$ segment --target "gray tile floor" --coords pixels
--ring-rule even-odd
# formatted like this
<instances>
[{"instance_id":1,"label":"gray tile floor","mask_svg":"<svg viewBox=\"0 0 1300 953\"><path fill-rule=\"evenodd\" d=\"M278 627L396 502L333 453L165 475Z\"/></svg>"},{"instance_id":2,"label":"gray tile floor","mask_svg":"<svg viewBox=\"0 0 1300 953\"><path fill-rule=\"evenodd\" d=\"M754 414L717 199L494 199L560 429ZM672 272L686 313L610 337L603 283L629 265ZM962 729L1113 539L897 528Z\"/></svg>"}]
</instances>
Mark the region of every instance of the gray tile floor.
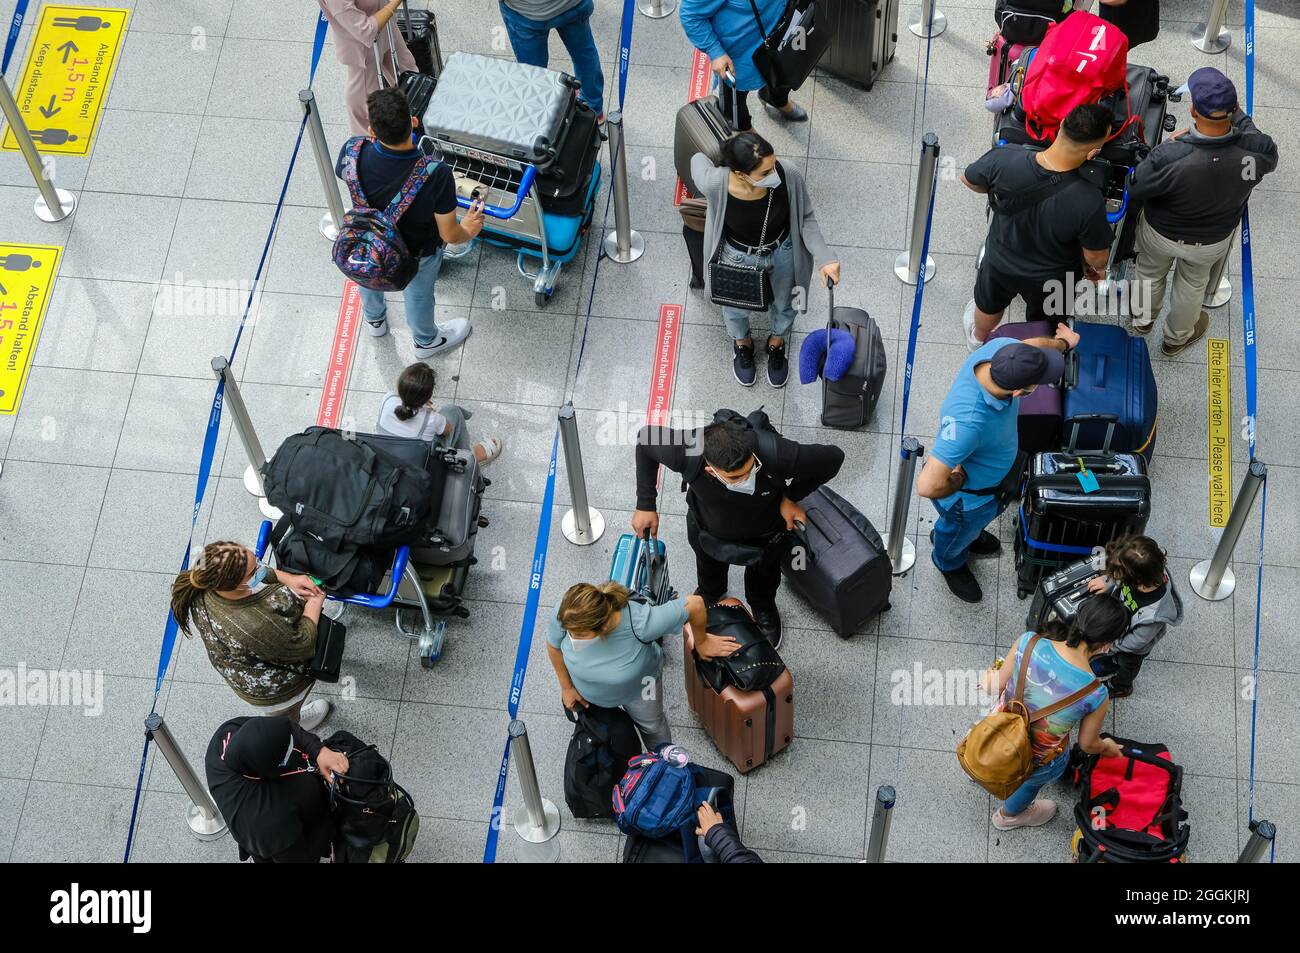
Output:
<instances>
[{"instance_id":1,"label":"gray tile floor","mask_svg":"<svg viewBox=\"0 0 1300 953\"><path fill-rule=\"evenodd\" d=\"M315 5L278 0L116 0L135 12L93 154L56 163L58 183L81 192L78 212L61 225L41 225L30 212L35 193L17 156L0 154L0 240L64 244L67 250L20 415L0 419L0 665L102 669L107 703L97 719L66 708L0 707L0 856L15 860L119 860L126 834L169 583L184 544L211 381L207 359L229 349L240 307L187 319L154 304L181 284L251 281L300 116L295 94L306 80ZM992 25L987 0L947 0L948 31L934 41L924 97L924 45L901 25L897 55L871 93L820 75L796 94L813 121L790 129L759 119L785 161L805 167L824 232L845 263L841 301L866 307L880 324L894 360L876 421L860 435L819 430L814 395L803 389L741 391L728 373L729 350L715 307L685 287L686 259L672 205L672 112L685 99L692 54L676 20L636 19L626 118L634 217L649 249L635 266L597 265L593 243L565 270L554 302L539 312L508 256L490 248L446 265L437 290L444 314L473 317L476 331L464 349L438 362L441 394L474 410L478 430L504 435L508 453L493 471L468 621L454 623L444 661L426 673L384 613L352 615L348 667L357 688L333 721L385 748L426 819L415 859L471 861L481 858L556 406L568 396L579 406L590 493L610 525L599 544L579 550L554 532L543 593L545 608L574 580L601 578L632 506L630 449L600 436L599 414L643 409L659 303L686 305L675 408L694 413L762 404L792 437L842 443L850 459L836 486L883 526L900 425L901 375L912 296L889 271L905 240L919 134L936 131L954 174L985 150L988 121L979 101ZM1063 816L1043 830L1000 835L989 827L990 798L962 777L951 751L973 712L899 707L889 700L894 671L984 666L1021 631L1010 556L977 567L989 597L974 610L952 600L925 557L931 510L917 505L910 522L922 554L918 569L896 583L892 611L843 642L795 596L783 592L789 661L798 683L798 740L787 752L736 785L745 840L773 861L849 860L863 856L872 790L888 782L900 793L889 853L897 860L1066 860L1071 823ZM1272 465L1261 634L1255 812L1280 822L1279 858L1298 856L1288 825L1300 800L1295 612L1298 608L1300 441L1287 400L1300 386L1290 308L1300 289L1290 267L1300 180L1289 160L1254 201L1260 371L1260 456ZM1189 595L1188 621L1161 644L1133 698L1114 705L1115 732L1167 743L1185 768L1194 860L1230 860L1242 843L1251 751L1249 685L1254 636L1256 520L1240 546L1236 596L1212 607ZM266 445L314 421L342 283L316 230L320 202L313 161L304 151L294 174L255 319L246 330L235 372ZM1152 533L1169 549L1180 577L1216 543L1206 515L1203 351L1168 361L1155 354L1163 408ZM907 430L926 439L962 348L959 323L983 229L983 205L951 176L940 181L934 241L940 274L927 291ZM1257 116L1292 161L1298 132L1300 20L1287 0L1259 2ZM245 710L210 669L200 644L182 640L158 703L192 760L220 721ZM146 861L234 861L232 843L198 844L184 828L184 797L165 763L149 764L135 857ZM1209 0L1166 0L1163 36L1132 55L1180 79L1207 62L1243 81L1242 1L1229 5L1234 44L1223 57L1203 58L1185 39ZM539 639L522 701L545 793L562 805L561 768L568 731ZM247 461L224 432L196 535L252 540L260 517L239 479ZM388 339L360 341L345 408L363 427L411 350L401 322ZM473 0L437 0L444 49L498 53L496 5ZM680 645L668 645L666 681L677 738L704 763L725 766L683 702ZM565 814L561 859L613 862L621 845L613 825L574 821ZM694 587L679 495L668 487L663 525L678 588ZM342 142L341 70L327 49L315 84L332 145ZM1241 294L1215 314L1214 333L1232 341L1234 402L1241 403ZM594 26L613 86L620 2L598 0ZM501 860L525 859L514 834L504 833ZM825 299L818 296L798 332L819 326ZM561 469L554 522L569 500ZM1246 457L1235 443L1236 479Z\"/></svg>"}]
</instances>

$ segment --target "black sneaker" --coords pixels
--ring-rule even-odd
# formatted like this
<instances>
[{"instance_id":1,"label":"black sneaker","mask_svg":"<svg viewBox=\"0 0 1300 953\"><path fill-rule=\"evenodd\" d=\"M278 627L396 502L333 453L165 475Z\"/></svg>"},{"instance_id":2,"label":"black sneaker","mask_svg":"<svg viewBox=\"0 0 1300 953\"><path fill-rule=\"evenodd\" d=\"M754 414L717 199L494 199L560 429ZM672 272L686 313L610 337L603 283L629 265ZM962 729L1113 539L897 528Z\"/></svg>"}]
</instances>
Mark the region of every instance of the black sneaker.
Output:
<instances>
[{"instance_id":1,"label":"black sneaker","mask_svg":"<svg viewBox=\"0 0 1300 953\"><path fill-rule=\"evenodd\" d=\"M777 609L774 605L769 607L753 609L753 615L760 632L772 645L774 649L779 649L782 641L782 628L780 616Z\"/></svg>"},{"instance_id":2,"label":"black sneaker","mask_svg":"<svg viewBox=\"0 0 1300 953\"><path fill-rule=\"evenodd\" d=\"M753 345L742 345L737 342L733 342L734 355L733 362L733 370L736 380L743 386L753 386L756 378L756 369Z\"/></svg>"},{"instance_id":3,"label":"black sneaker","mask_svg":"<svg viewBox=\"0 0 1300 953\"><path fill-rule=\"evenodd\" d=\"M977 580L968 565L964 565L952 571L941 571L944 578L949 588L956 597L967 603L979 603L982 599L982 590Z\"/></svg>"},{"instance_id":4,"label":"black sneaker","mask_svg":"<svg viewBox=\"0 0 1300 953\"><path fill-rule=\"evenodd\" d=\"M787 383L789 372L789 365L786 353L786 347L784 342L778 345L771 344L770 339L767 348L767 377L770 385L776 388L784 387Z\"/></svg>"},{"instance_id":5,"label":"black sneaker","mask_svg":"<svg viewBox=\"0 0 1300 953\"><path fill-rule=\"evenodd\" d=\"M968 548L968 558L991 558L1000 555L1001 544L997 537L985 529ZM934 542L934 531L931 530L929 536L932 546Z\"/></svg>"}]
</instances>

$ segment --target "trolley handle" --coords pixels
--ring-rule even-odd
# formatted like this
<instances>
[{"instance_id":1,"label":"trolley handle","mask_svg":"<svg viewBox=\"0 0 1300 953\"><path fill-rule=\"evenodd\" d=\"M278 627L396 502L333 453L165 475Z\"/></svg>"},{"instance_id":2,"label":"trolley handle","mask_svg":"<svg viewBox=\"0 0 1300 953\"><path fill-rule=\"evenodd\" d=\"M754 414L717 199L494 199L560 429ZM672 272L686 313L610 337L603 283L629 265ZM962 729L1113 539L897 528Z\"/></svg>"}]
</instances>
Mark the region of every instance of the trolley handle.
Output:
<instances>
[{"instance_id":1,"label":"trolley handle","mask_svg":"<svg viewBox=\"0 0 1300 953\"><path fill-rule=\"evenodd\" d=\"M327 593L326 598L332 601L336 601L378 609L386 608L395 600L409 560L409 546L402 546L396 550L392 566L389 592L380 594L360 594L349 597L340 597ZM256 557L261 560L268 550L273 526L269 520L265 520L260 524L255 550Z\"/></svg>"},{"instance_id":2,"label":"trolley handle","mask_svg":"<svg viewBox=\"0 0 1300 953\"><path fill-rule=\"evenodd\" d=\"M1119 208L1113 212L1107 212L1107 219L1109 224L1113 225L1122 221L1126 215L1128 210L1130 200L1128 187L1126 181Z\"/></svg>"},{"instance_id":3,"label":"trolley handle","mask_svg":"<svg viewBox=\"0 0 1300 953\"><path fill-rule=\"evenodd\" d=\"M530 165L525 169L519 185L514 205L509 207L484 204L483 211L485 215L504 220L513 218L519 211L528 194L531 190L537 175L536 166ZM457 204L462 208L468 209L472 207L474 200L465 198L457 195Z\"/></svg>"}]
</instances>

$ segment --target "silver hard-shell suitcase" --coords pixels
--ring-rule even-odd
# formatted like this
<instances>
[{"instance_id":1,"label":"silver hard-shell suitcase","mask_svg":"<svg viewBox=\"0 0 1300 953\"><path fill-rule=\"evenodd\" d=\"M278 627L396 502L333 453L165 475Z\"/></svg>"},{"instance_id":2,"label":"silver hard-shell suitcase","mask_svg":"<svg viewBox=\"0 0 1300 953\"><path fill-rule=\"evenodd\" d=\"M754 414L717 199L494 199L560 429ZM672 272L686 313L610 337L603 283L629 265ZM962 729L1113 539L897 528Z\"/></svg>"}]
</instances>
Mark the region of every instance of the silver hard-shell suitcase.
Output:
<instances>
[{"instance_id":1,"label":"silver hard-shell suitcase","mask_svg":"<svg viewBox=\"0 0 1300 953\"><path fill-rule=\"evenodd\" d=\"M456 461L448 466L436 525L437 531L430 545L411 549L412 560L421 565L442 566L458 563L473 554L484 485L473 450L455 450Z\"/></svg>"},{"instance_id":2,"label":"silver hard-shell suitcase","mask_svg":"<svg viewBox=\"0 0 1300 953\"><path fill-rule=\"evenodd\" d=\"M697 153L703 153L715 167L721 164L721 144L734 133L737 123L738 97L732 96L732 117L729 121L721 112L719 96L715 93L688 103L679 109L676 116L674 135L674 161L677 174L692 197L700 195L691 175L690 166L692 157Z\"/></svg>"},{"instance_id":3,"label":"silver hard-shell suitcase","mask_svg":"<svg viewBox=\"0 0 1300 953\"><path fill-rule=\"evenodd\" d=\"M884 66L894 58L898 37L899 0L821 0L825 8L821 16L826 17L834 37L818 64L819 68L870 89Z\"/></svg>"},{"instance_id":4,"label":"silver hard-shell suitcase","mask_svg":"<svg viewBox=\"0 0 1300 953\"><path fill-rule=\"evenodd\" d=\"M499 156L521 163L547 167L558 155L577 106L578 81L568 74L515 62L461 51L449 55L423 117L424 129L442 151L477 159Z\"/></svg>"}]
</instances>

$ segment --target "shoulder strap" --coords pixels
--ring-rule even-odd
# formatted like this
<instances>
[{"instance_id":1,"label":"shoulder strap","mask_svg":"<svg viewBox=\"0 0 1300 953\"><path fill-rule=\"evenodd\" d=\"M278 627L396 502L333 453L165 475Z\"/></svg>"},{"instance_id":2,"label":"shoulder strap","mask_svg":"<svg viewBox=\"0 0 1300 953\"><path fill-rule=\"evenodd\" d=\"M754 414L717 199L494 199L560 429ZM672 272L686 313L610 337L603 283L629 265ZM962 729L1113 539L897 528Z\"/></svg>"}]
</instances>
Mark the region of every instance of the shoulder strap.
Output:
<instances>
[{"instance_id":1,"label":"shoulder strap","mask_svg":"<svg viewBox=\"0 0 1300 953\"><path fill-rule=\"evenodd\" d=\"M1013 701L1023 703L1023 696L1025 688L1028 663L1032 656L1033 649L1042 637L1041 633L1034 633L1022 653L1016 679Z\"/></svg>"},{"instance_id":2,"label":"shoulder strap","mask_svg":"<svg viewBox=\"0 0 1300 953\"><path fill-rule=\"evenodd\" d=\"M994 201L995 193L990 192L990 204L995 212L1001 215L1016 215L1035 207L1070 185L1077 178L1074 171L1062 173L1053 173L1048 180L1029 190L1020 193L1008 201L998 198Z\"/></svg>"},{"instance_id":3,"label":"shoulder strap","mask_svg":"<svg viewBox=\"0 0 1300 953\"><path fill-rule=\"evenodd\" d=\"M391 221L397 221L410 207L422 187L428 180L434 167L439 162L434 157L420 155L403 185L388 206L384 213Z\"/></svg>"},{"instance_id":4,"label":"shoulder strap","mask_svg":"<svg viewBox=\"0 0 1300 953\"><path fill-rule=\"evenodd\" d=\"M342 168L344 181L347 187L354 206L363 208L368 206L368 201L365 197L359 182L358 165L359 157L363 146L367 140L365 136L357 136L350 139L345 145L343 164Z\"/></svg>"},{"instance_id":5,"label":"shoulder strap","mask_svg":"<svg viewBox=\"0 0 1300 953\"><path fill-rule=\"evenodd\" d=\"M1094 679L1082 688L1063 699L1036 711L1030 713L1029 718L1031 722L1043 719L1081 700L1097 688L1100 684L1100 679Z\"/></svg>"},{"instance_id":6,"label":"shoulder strap","mask_svg":"<svg viewBox=\"0 0 1300 953\"><path fill-rule=\"evenodd\" d=\"M763 24L758 8L754 0L749 0L754 19L758 29L761 39L762 46L767 46L768 42L767 31Z\"/></svg>"}]
</instances>

